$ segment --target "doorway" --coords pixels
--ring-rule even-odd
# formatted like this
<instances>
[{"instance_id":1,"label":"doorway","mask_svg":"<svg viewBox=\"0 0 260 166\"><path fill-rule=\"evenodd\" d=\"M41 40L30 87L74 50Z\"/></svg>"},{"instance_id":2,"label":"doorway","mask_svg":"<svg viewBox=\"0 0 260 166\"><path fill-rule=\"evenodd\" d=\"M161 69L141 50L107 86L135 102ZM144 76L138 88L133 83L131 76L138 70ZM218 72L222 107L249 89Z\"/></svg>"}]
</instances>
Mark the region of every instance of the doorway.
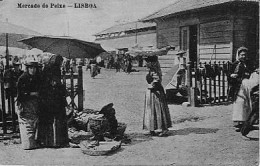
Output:
<instances>
[{"instance_id":1,"label":"doorway","mask_svg":"<svg viewBox=\"0 0 260 166\"><path fill-rule=\"evenodd\" d=\"M186 51L187 61L196 62L197 62L197 39L198 35L197 29L198 31L197 25L193 25L189 26L181 27L181 36L180 47L181 49Z\"/></svg>"}]
</instances>

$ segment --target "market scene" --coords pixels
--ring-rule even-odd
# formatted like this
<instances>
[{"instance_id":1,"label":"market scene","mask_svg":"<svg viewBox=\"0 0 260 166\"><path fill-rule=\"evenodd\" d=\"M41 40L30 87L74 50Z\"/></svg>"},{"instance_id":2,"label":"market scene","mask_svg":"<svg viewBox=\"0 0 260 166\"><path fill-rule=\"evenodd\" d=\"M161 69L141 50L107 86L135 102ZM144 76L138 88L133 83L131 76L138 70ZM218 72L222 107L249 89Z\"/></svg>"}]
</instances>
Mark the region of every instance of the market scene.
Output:
<instances>
[{"instance_id":1,"label":"market scene","mask_svg":"<svg viewBox=\"0 0 260 166\"><path fill-rule=\"evenodd\" d=\"M67 0L56 1L63 9L49 9L48 4L54 4L49 0L44 0L37 5L32 0L8 2L4 0L0 2L0 160L0 165L174 165L200 166L204 165L259 166L259 0L166 0L162 2L158 0L113 0L109 1L95 0L88 2L77 0L73 3ZM21 6L36 5L38 9L21 8L16 5Z\"/></svg>"}]
</instances>

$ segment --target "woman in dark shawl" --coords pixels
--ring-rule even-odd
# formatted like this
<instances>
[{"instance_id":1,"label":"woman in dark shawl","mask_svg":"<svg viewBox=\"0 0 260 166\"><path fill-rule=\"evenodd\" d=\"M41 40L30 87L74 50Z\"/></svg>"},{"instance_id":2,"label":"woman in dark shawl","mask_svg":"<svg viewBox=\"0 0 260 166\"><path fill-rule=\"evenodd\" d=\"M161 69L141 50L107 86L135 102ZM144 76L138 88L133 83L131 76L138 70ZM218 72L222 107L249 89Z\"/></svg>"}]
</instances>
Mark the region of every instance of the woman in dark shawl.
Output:
<instances>
[{"instance_id":1,"label":"woman in dark shawl","mask_svg":"<svg viewBox=\"0 0 260 166\"><path fill-rule=\"evenodd\" d=\"M40 114L39 131L39 140L43 146L48 147L63 147L68 146L68 134L67 127L66 112L65 107L67 103L66 100L66 90L65 86L61 84L61 67L63 59L60 55L53 55L50 59L48 63L43 67L42 76L42 86L40 90L41 102Z\"/></svg>"},{"instance_id":2,"label":"woman in dark shawl","mask_svg":"<svg viewBox=\"0 0 260 166\"><path fill-rule=\"evenodd\" d=\"M154 130L161 130L161 132L158 136L163 136L167 135L168 128L172 126L171 119L168 106L166 100L166 96L164 90L164 89L161 83L162 79L162 75L159 62L158 61L158 57L156 56L151 56L146 59L147 63L147 67L149 68L149 72L146 77L147 82L148 86L145 97L145 105L143 123L143 129L149 130L151 135L157 135Z\"/></svg>"}]
</instances>

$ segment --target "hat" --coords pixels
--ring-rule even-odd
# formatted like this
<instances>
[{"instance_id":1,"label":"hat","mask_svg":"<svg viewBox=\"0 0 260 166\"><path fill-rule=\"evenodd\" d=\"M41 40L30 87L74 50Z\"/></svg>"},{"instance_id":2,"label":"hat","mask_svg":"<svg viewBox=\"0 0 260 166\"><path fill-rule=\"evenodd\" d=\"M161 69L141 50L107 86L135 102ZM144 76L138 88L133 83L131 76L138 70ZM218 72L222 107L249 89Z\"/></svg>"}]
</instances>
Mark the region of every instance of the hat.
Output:
<instances>
[{"instance_id":1,"label":"hat","mask_svg":"<svg viewBox=\"0 0 260 166\"><path fill-rule=\"evenodd\" d=\"M154 55L155 56L149 56L144 59L148 62L154 62L158 61L158 57Z\"/></svg>"},{"instance_id":2,"label":"hat","mask_svg":"<svg viewBox=\"0 0 260 166\"><path fill-rule=\"evenodd\" d=\"M187 52L183 50L179 50L176 54L176 55L185 54Z\"/></svg>"},{"instance_id":3,"label":"hat","mask_svg":"<svg viewBox=\"0 0 260 166\"><path fill-rule=\"evenodd\" d=\"M30 61L25 64L27 66L38 67L38 62L34 61Z\"/></svg>"}]
</instances>

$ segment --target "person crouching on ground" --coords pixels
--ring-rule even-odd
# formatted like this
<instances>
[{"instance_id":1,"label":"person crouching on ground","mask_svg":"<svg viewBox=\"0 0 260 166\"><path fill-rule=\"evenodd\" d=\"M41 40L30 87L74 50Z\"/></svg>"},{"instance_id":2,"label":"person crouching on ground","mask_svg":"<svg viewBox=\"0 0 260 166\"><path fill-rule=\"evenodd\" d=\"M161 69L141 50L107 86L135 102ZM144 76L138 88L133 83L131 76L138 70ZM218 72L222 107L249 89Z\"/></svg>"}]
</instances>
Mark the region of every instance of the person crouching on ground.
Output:
<instances>
[{"instance_id":1,"label":"person crouching on ground","mask_svg":"<svg viewBox=\"0 0 260 166\"><path fill-rule=\"evenodd\" d=\"M145 105L143 121L143 129L148 130L149 130L151 135L157 135L154 130L161 130L161 132L158 136L163 136L167 135L168 128L172 125L168 106L166 100L166 95L164 91L164 89L161 84L162 78L161 70L160 67L157 56L151 56L146 59L149 72L146 77L147 82L148 84L148 88L146 92L145 99Z\"/></svg>"},{"instance_id":2,"label":"person crouching on ground","mask_svg":"<svg viewBox=\"0 0 260 166\"><path fill-rule=\"evenodd\" d=\"M39 80L36 73L38 65L38 63L36 62L29 62L27 63L26 64L26 72L25 72L19 77L18 82L17 89L18 95L17 99L18 113L17 111L18 116L20 131L21 136L21 140L23 148L27 150L32 149L38 148L39 147L36 141L36 132L38 120L38 108L39 110L38 103L38 92L40 84Z\"/></svg>"}]
</instances>

